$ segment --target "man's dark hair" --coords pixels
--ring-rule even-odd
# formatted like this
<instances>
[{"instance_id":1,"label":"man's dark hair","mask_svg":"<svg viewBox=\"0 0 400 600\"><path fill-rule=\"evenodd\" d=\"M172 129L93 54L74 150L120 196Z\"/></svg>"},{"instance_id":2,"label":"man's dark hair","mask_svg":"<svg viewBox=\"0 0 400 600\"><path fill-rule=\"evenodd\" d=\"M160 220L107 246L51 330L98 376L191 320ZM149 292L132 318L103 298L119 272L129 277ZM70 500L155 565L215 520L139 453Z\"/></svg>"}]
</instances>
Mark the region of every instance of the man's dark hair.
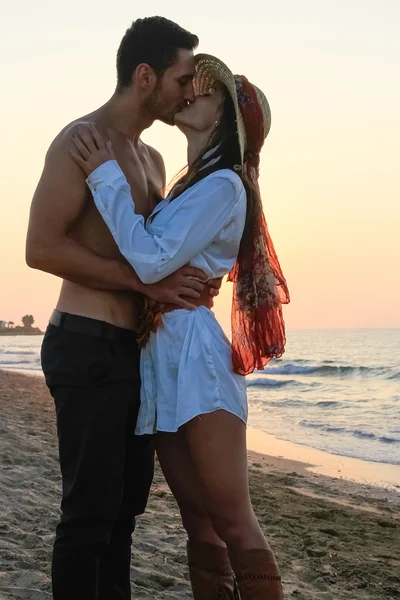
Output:
<instances>
[{"instance_id":1,"label":"man's dark hair","mask_svg":"<svg viewBox=\"0 0 400 600\"><path fill-rule=\"evenodd\" d=\"M158 77L162 76L166 69L176 61L179 49L193 50L198 46L199 41L197 36L182 28L177 24L163 17L156 16L136 20L126 32L121 42L117 55L117 88L121 89L130 85L132 80L132 75L139 64L145 63L151 65Z\"/></svg>"}]
</instances>

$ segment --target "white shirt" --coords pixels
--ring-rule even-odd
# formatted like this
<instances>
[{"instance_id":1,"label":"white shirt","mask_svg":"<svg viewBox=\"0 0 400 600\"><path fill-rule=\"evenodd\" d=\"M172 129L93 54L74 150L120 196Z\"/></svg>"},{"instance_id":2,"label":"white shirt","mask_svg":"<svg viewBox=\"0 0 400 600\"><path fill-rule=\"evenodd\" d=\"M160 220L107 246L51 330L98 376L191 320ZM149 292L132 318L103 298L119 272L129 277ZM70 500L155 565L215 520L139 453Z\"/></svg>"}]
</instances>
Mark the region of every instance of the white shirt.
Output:
<instances>
[{"instance_id":1,"label":"white shirt","mask_svg":"<svg viewBox=\"0 0 400 600\"><path fill-rule=\"evenodd\" d=\"M166 277L188 263L203 270L209 278L220 277L229 272L235 262L245 222L246 208L246 193L241 180L237 174L228 169L216 171L191 187L172 201L168 197L159 203L145 225L143 217L135 213L135 207L130 188L122 171L116 161L108 161L99 167L88 177L87 182L91 190L97 207L113 236L122 254L132 266L143 283L148 284L154 283Z\"/></svg>"},{"instance_id":2,"label":"white shirt","mask_svg":"<svg viewBox=\"0 0 400 600\"><path fill-rule=\"evenodd\" d=\"M97 207L110 230L121 252L145 284L157 282L188 263L203 270L208 278L221 277L228 273L235 263L244 227L246 212L246 192L238 175L231 170L225 169L214 172L172 200L168 197L159 203L145 225L143 217L136 214L129 185L116 161L108 161L93 172L87 180ZM136 434L148 434L157 431L175 432L182 425L198 415L222 409L230 412L246 423L247 417L247 404L245 378L233 373L230 344L211 310L202 306L193 311L179 309L163 314L162 324L141 351L141 402L136 430Z\"/></svg>"}]
</instances>

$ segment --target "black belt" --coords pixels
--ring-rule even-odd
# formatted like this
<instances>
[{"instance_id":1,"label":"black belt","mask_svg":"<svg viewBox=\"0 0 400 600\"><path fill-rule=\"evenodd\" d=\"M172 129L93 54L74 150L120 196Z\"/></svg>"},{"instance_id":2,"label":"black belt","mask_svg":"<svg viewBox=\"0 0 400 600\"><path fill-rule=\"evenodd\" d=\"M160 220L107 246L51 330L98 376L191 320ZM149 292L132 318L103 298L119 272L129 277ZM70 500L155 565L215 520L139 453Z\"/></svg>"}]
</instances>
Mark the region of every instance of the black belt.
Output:
<instances>
[{"instance_id":1,"label":"black belt","mask_svg":"<svg viewBox=\"0 0 400 600\"><path fill-rule=\"evenodd\" d=\"M49 323L54 326L64 330L76 333L80 333L100 338L111 340L132 340L135 336L135 332L131 330L115 326L115 325L102 321L82 316L76 315L54 310L50 318Z\"/></svg>"}]
</instances>

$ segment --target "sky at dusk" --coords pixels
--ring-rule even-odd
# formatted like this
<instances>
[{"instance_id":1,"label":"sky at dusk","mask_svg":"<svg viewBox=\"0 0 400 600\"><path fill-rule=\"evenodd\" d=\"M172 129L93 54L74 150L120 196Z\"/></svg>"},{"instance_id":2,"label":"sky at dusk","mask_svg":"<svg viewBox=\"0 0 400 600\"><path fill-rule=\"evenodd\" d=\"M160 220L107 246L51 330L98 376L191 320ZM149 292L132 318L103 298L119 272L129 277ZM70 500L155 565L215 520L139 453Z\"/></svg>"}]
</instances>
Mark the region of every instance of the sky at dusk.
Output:
<instances>
[{"instance_id":1,"label":"sky at dusk","mask_svg":"<svg viewBox=\"0 0 400 600\"><path fill-rule=\"evenodd\" d=\"M2 204L0 247L0 318L18 323L23 314L31 313L43 329L57 299L60 281L53 277L27 268L23 257L30 202L50 143L65 124L105 103L115 89L115 56L121 37L135 18L160 14L173 20L200 36L199 51L218 55L235 72L244 74L264 91L272 109L272 127L262 154L260 182L266 218L291 292L292 304L284 309L288 328L400 327L400 74L400 3L396 0L293 0L241 2L183 2L179 1L135 3L124 1L24 1L0 4L0 47L2 58L2 143L0 147ZM142 138L163 153L169 179L185 164L185 138L173 128L157 123ZM228 327L231 285L226 283L215 308L224 327Z\"/></svg>"}]
</instances>

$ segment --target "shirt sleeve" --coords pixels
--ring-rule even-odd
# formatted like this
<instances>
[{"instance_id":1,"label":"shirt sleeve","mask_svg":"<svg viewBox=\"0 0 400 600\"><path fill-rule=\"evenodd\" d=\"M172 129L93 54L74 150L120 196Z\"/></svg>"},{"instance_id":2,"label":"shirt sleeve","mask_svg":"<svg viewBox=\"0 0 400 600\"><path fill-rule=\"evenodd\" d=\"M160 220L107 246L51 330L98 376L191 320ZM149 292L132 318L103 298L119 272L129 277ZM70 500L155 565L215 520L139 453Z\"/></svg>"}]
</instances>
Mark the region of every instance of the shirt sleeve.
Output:
<instances>
[{"instance_id":1,"label":"shirt sleeve","mask_svg":"<svg viewBox=\"0 0 400 600\"><path fill-rule=\"evenodd\" d=\"M186 197L181 202L179 208L163 230L161 235L151 235L146 231L143 217L135 213L135 208L129 185L117 162L113 160L105 163L92 172L87 180L99 212L110 230L122 254L131 265L144 284L154 283L166 277L189 262L210 244L234 213L238 204L243 197L243 186L239 178L235 180L217 172L205 178L184 193Z\"/></svg>"}]
</instances>

